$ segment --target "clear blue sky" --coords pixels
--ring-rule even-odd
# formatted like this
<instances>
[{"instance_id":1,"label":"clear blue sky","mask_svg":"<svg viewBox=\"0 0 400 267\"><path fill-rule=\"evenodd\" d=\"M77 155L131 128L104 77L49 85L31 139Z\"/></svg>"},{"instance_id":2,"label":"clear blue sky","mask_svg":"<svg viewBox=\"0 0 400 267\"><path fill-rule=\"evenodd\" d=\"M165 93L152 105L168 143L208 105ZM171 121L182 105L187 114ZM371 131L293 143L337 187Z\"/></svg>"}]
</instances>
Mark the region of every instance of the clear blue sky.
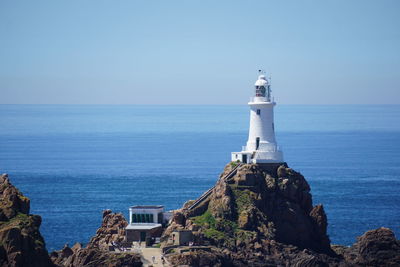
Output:
<instances>
[{"instance_id":1,"label":"clear blue sky","mask_svg":"<svg viewBox=\"0 0 400 267\"><path fill-rule=\"evenodd\" d=\"M245 104L253 91L253 85L260 67L272 72L273 93L277 102L285 104L400 104L400 0L368 1L131 1L31 1L1 0L0 5L0 103L93 104Z\"/></svg>"}]
</instances>

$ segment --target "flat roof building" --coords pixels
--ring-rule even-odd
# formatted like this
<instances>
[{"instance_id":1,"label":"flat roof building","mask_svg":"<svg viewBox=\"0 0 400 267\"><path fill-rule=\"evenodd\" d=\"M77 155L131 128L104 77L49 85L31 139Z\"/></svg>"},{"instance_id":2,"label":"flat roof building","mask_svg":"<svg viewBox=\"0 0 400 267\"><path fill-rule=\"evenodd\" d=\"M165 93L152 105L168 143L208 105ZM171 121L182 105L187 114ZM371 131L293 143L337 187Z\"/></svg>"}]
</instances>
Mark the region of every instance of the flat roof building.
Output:
<instances>
[{"instance_id":1,"label":"flat roof building","mask_svg":"<svg viewBox=\"0 0 400 267\"><path fill-rule=\"evenodd\" d=\"M129 207L129 223L125 229L126 235L126 242L132 242L136 241L138 242L142 241L146 241L153 238L160 237L162 233L162 226L167 223L173 213L169 212L164 212L164 206L160 205L137 205Z\"/></svg>"}]
</instances>

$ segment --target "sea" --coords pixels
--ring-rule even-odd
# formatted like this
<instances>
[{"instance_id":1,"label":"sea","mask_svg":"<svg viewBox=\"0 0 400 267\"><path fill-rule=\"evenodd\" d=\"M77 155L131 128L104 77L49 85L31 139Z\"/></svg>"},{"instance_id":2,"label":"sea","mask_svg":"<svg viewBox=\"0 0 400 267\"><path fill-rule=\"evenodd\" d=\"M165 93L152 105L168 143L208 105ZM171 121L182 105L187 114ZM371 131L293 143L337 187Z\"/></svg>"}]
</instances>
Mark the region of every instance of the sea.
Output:
<instances>
[{"instance_id":1,"label":"sea","mask_svg":"<svg viewBox=\"0 0 400 267\"><path fill-rule=\"evenodd\" d=\"M49 251L62 248L67 242L70 246L76 242L87 243L101 224L103 210L108 209L122 213L127 217L129 207L133 205L155 204L164 205L167 210L180 208L185 201L199 197L202 193L215 184L224 167L230 160L230 153L241 149L247 140L249 121L249 108L244 105L37 105L0 105L0 172L9 174L10 179L31 201L31 213L42 216L41 232L44 237ZM398 239L400 235L400 105L277 105L275 109L275 127L278 143L283 150L285 159L288 165L305 176L310 185L314 204L323 203L328 219L328 233L333 244L351 245L365 231L383 226L393 229Z\"/></svg>"}]
</instances>

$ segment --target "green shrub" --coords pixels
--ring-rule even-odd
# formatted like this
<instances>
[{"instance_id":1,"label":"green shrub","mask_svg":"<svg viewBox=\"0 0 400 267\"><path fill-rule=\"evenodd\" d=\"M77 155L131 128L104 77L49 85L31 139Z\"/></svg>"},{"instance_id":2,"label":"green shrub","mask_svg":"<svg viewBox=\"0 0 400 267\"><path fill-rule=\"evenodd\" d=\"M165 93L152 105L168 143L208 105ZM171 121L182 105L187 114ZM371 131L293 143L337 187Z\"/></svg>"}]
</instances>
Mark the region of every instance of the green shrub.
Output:
<instances>
[{"instance_id":1,"label":"green shrub","mask_svg":"<svg viewBox=\"0 0 400 267\"><path fill-rule=\"evenodd\" d=\"M215 229L206 229L204 233L207 238L211 238L217 240L224 240L226 236L225 237L225 233L222 232Z\"/></svg>"},{"instance_id":2,"label":"green shrub","mask_svg":"<svg viewBox=\"0 0 400 267\"><path fill-rule=\"evenodd\" d=\"M236 205L238 210L237 209L238 214L247 209L248 207L253 205L253 202L250 196L250 191L248 190L239 190L236 188L232 188L232 191L234 195Z\"/></svg>"},{"instance_id":3,"label":"green shrub","mask_svg":"<svg viewBox=\"0 0 400 267\"><path fill-rule=\"evenodd\" d=\"M215 228L215 223L216 221L214 217L208 209L204 214L200 215L201 216L193 217L192 219L195 223L201 226L203 226L207 228Z\"/></svg>"},{"instance_id":4,"label":"green shrub","mask_svg":"<svg viewBox=\"0 0 400 267\"><path fill-rule=\"evenodd\" d=\"M232 167L236 167L239 163L239 161L231 161L230 164Z\"/></svg>"}]
</instances>

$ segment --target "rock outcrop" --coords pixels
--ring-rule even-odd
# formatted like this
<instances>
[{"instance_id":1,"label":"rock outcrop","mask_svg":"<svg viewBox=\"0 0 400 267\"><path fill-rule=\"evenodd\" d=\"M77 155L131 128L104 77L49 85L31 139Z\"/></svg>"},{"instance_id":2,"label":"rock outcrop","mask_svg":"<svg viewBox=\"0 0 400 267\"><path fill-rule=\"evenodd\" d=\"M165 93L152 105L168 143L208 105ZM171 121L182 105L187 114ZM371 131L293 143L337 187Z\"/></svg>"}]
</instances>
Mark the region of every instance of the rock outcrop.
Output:
<instances>
[{"instance_id":1,"label":"rock outcrop","mask_svg":"<svg viewBox=\"0 0 400 267\"><path fill-rule=\"evenodd\" d=\"M52 252L50 257L45 247L45 243L39 231L41 220L41 216L29 214L30 206L30 201L15 187L9 182L8 175L5 174L0 176L0 266L9 267L53 267L57 266L76 267L84 267L107 266L111 267L126 266L142 266L140 255L131 253L113 253L108 251L108 247L111 242L122 242L125 234L124 230L127 223L125 219L121 213L113 213L109 210L103 211L103 221L95 236L91 240L87 246L83 248L79 243L75 244L72 248L66 246L59 251Z\"/></svg>"},{"instance_id":2,"label":"rock outcrop","mask_svg":"<svg viewBox=\"0 0 400 267\"><path fill-rule=\"evenodd\" d=\"M378 229L368 231L361 236L357 238L357 242L350 247L336 246L334 248L339 255L343 256L346 262L351 266L400 266L400 241L396 239L392 230L383 227Z\"/></svg>"},{"instance_id":3,"label":"rock outcrop","mask_svg":"<svg viewBox=\"0 0 400 267\"><path fill-rule=\"evenodd\" d=\"M104 250L108 250L109 245L113 242L116 243L120 243L124 241L125 233L125 229L128 224L122 213L114 213L110 210L104 210L103 213L103 219L101 227L97 230L96 235L92 237L88 245L88 248L98 248Z\"/></svg>"},{"instance_id":4,"label":"rock outcrop","mask_svg":"<svg viewBox=\"0 0 400 267\"><path fill-rule=\"evenodd\" d=\"M40 233L39 228L41 224L41 217L37 215L33 215L29 214L30 208L30 201L14 186L10 182L7 174L0 175L0 266L34 266L40 267L53 266L46 249L44 240Z\"/></svg>"},{"instance_id":5,"label":"rock outcrop","mask_svg":"<svg viewBox=\"0 0 400 267\"><path fill-rule=\"evenodd\" d=\"M97 231L95 236L91 238L90 242L84 248L78 243L71 248L66 245L62 250L51 252L51 260L58 266L63 267L76 267L81 266L85 267L106 266L110 267L129 266L142 266L140 255L131 253L115 253L109 251L109 246L113 243L120 243L124 241L125 229L127 222L121 213L114 213L110 210L105 210L103 213L103 218L101 226Z\"/></svg>"},{"instance_id":6,"label":"rock outcrop","mask_svg":"<svg viewBox=\"0 0 400 267\"><path fill-rule=\"evenodd\" d=\"M234 177L228 182L220 179L210 197L207 211L201 214L197 209L205 209L200 207L189 212L188 224L200 225L207 238L210 229L226 234L230 238L234 239L234 245L243 245L259 240L274 240L282 243L296 246L303 249L311 249L318 252L331 253L330 242L326 232L327 226L327 219L322 205L312 207L312 198L309 185L302 175L289 168L285 164L274 168L267 166L246 164L240 167ZM201 220L204 214L215 219L215 223L205 227ZM232 167L230 163L225 167L225 172L229 172ZM226 224L232 225L228 229ZM211 238L211 241L219 241Z\"/></svg>"},{"instance_id":7,"label":"rock outcrop","mask_svg":"<svg viewBox=\"0 0 400 267\"><path fill-rule=\"evenodd\" d=\"M137 267L142 266L142 263L140 259L140 255L136 254L120 253L114 253L98 249L99 248L79 248L79 245L75 244L74 247L70 248L66 245L61 251L55 251L51 253L51 258L56 265L62 267L95 267L99 266L116 267Z\"/></svg>"},{"instance_id":8,"label":"rock outcrop","mask_svg":"<svg viewBox=\"0 0 400 267\"><path fill-rule=\"evenodd\" d=\"M234 163L230 163L225 168L211 194L201 203L192 209L187 209L193 201L186 202L182 209L175 211L171 223L165 232L163 238L163 247L168 247L168 240L173 231L182 229L193 230L194 243L198 245L207 245L212 247L214 264L225 266L343 266L385 264L398 261L394 253L398 251L398 243L393 234L383 231L367 233L351 248L341 247L342 254L337 252L338 247L332 250L327 232L328 221L322 205L313 206L309 185L303 176L289 167L285 164L245 164L239 167L235 175L227 180L222 178L234 168ZM168 259L175 264L187 264L193 266L206 266L211 264L199 261L199 251L189 251L178 255L171 254ZM383 262L377 259L383 257Z\"/></svg>"},{"instance_id":9,"label":"rock outcrop","mask_svg":"<svg viewBox=\"0 0 400 267\"><path fill-rule=\"evenodd\" d=\"M203 251L199 250L201 251L185 252L180 254L176 254L172 255L168 258L169 262L172 266L211 266L215 267L228 266L232 266L232 262L227 255L222 253L217 250L209 251Z\"/></svg>"}]
</instances>

